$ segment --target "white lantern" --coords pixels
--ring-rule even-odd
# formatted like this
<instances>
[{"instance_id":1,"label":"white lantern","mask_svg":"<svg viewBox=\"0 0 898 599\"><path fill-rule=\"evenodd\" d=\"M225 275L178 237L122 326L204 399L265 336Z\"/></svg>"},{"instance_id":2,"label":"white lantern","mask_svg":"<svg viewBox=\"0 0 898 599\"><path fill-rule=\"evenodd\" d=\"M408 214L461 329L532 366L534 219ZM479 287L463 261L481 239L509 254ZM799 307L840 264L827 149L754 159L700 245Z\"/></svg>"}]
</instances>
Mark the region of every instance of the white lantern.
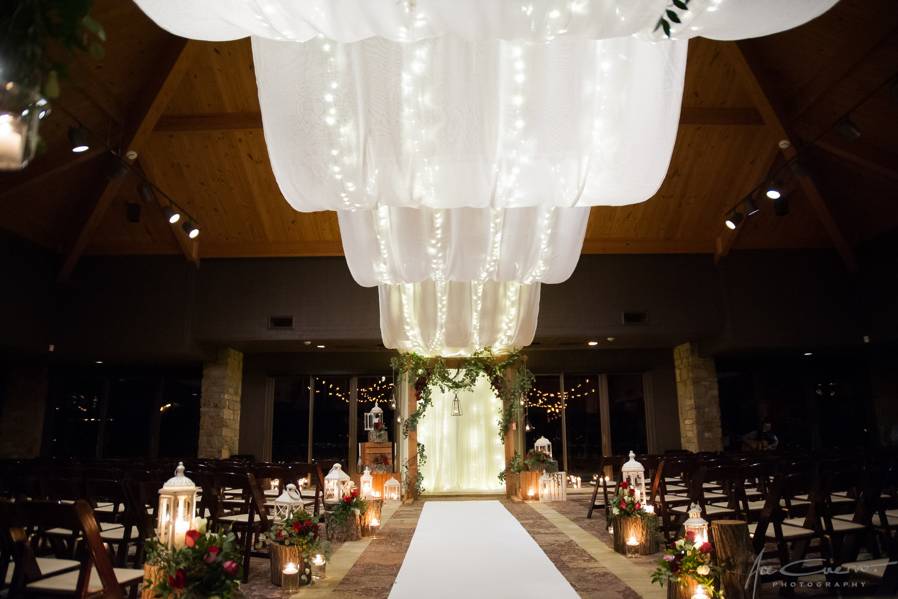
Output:
<instances>
[{"instance_id":1,"label":"white lantern","mask_svg":"<svg viewBox=\"0 0 898 599\"><path fill-rule=\"evenodd\" d=\"M363 473L360 477L360 494L363 499L368 497L372 494L373 488L373 478L370 472L370 469L366 466Z\"/></svg>"},{"instance_id":2,"label":"white lantern","mask_svg":"<svg viewBox=\"0 0 898 599\"><path fill-rule=\"evenodd\" d=\"M325 478L324 500L327 502L337 502L341 500L346 482L350 481L350 477L343 471L340 463L335 463Z\"/></svg>"},{"instance_id":3,"label":"white lantern","mask_svg":"<svg viewBox=\"0 0 898 599\"><path fill-rule=\"evenodd\" d=\"M186 533L194 527L195 509L197 489L195 484L184 475L184 464L180 461L175 471L175 476L167 481L159 491L159 498L157 534L161 545L178 548L184 546Z\"/></svg>"},{"instance_id":4,"label":"white lantern","mask_svg":"<svg viewBox=\"0 0 898 599\"><path fill-rule=\"evenodd\" d=\"M364 429L367 431L375 430L378 423L383 424L383 411L379 406L376 400L375 404L371 411L364 414Z\"/></svg>"},{"instance_id":5,"label":"white lantern","mask_svg":"<svg viewBox=\"0 0 898 599\"><path fill-rule=\"evenodd\" d=\"M691 532L694 536L694 544L701 545L708 540L708 522L701 517L702 510L698 504L694 503L690 507L688 513L689 517L684 523L684 532L687 536Z\"/></svg>"},{"instance_id":6,"label":"white lantern","mask_svg":"<svg viewBox=\"0 0 898 599\"><path fill-rule=\"evenodd\" d=\"M39 139L38 133L39 121L50 113L48 101L35 91L11 81L4 82L0 81L0 171L11 171L20 170L26 167L35 154Z\"/></svg>"},{"instance_id":7,"label":"white lantern","mask_svg":"<svg viewBox=\"0 0 898 599\"><path fill-rule=\"evenodd\" d=\"M644 504L646 502L645 483L645 469L641 463L635 460L635 452L629 451L629 460L622 466L622 472L621 481L628 483L629 487L635 489L635 500Z\"/></svg>"},{"instance_id":8,"label":"white lantern","mask_svg":"<svg viewBox=\"0 0 898 599\"><path fill-rule=\"evenodd\" d=\"M392 477L384 483L384 500L397 501L401 499L401 486L398 480Z\"/></svg>"},{"instance_id":9,"label":"white lantern","mask_svg":"<svg viewBox=\"0 0 898 599\"><path fill-rule=\"evenodd\" d=\"M295 512L301 511L304 507L302 495L295 485L291 483L286 485L286 489L273 503L273 508L272 515L275 520L283 521L289 518Z\"/></svg>"},{"instance_id":10,"label":"white lantern","mask_svg":"<svg viewBox=\"0 0 898 599\"><path fill-rule=\"evenodd\" d=\"M536 451L545 454L552 458L552 444L548 439L542 436L535 442L534 449Z\"/></svg>"}]
</instances>

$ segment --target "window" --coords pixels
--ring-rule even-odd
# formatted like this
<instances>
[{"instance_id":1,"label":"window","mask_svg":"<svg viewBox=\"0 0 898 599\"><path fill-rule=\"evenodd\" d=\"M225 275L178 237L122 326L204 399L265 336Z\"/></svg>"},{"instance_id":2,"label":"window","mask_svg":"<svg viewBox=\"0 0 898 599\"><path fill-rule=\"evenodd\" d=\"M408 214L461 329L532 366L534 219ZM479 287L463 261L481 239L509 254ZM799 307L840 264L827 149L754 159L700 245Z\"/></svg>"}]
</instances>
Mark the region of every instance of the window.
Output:
<instances>
[{"instance_id":1,"label":"window","mask_svg":"<svg viewBox=\"0 0 898 599\"><path fill-rule=\"evenodd\" d=\"M643 383L641 374L609 374L608 379L608 388L612 449L613 455L625 455L631 450L637 453L647 453Z\"/></svg>"},{"instance_id":2,"label":"window","mask_svg":"<svg viewBox=\"0 0 898 599\"><path fill-rule=\"evenodd\" d=\"M563 468L562 403L560 388L560 377L556 375L538 376L535 379L525 404L525 437L526 443L525 452L532 450L537 439L544 435L552 444L553 457L559 462L559 469Z\"/></svg>"},{"instance_id":3,"label":"window","mask_svg":"<svg viewBox=\"0 0 898 599\"><path fill-rule=\"evenodd\" d=\"M602 457L602 431L597 376L587 376L565 375L567 444L568 469L572 475L581 475L586 481L597 469Z\"/></svg>"},{"instance_id":4,"label":"window","mask_svg":"<svg viewBox=\"0 0 898 599\"><path fill-rule=\"evenodd\" d=\"M201 380L201 373L197 371L196 375L167 376L164 381L163 402L159 407L159 442L158 453L159 457L180 457L197 455L199 431Z\"/></svg>"},{"instance_id":5,"label":"window","mask_svg":"<svg viewBox=\"0 0 898 599\"><path fill-rule=\"evenodd\" d=\"M348 465L349 422L349 377L314 377L313 433L313 459L319 461L337 461L344 465Z\"/></svg>"},{"instance_id":6,"label":"window","mask_svg":"<svg viewBox=\"0 0 898 599\"><path fill-rule=\"evenodd\" d=\"M309 404L309 377L279 377L275 381L272 441L272 459L277 460L296 460L304 462L308 460Z\"/></svg>"},{"instance_id":7,"label":"window","mask_svg":"<svg viewBox=\"0 0 898 599\"><path fill-rule=\"evenodd\" d=\"M379 407L383 410L384 422L390 441L396 443L396 424L395 407L393 403L393 380L387 376L375 376L373 377L359 377L357 384L357 443L368 442L368 434L364 426L364 414L371 411L376 401Z\"/></svg>"}]
</instances>

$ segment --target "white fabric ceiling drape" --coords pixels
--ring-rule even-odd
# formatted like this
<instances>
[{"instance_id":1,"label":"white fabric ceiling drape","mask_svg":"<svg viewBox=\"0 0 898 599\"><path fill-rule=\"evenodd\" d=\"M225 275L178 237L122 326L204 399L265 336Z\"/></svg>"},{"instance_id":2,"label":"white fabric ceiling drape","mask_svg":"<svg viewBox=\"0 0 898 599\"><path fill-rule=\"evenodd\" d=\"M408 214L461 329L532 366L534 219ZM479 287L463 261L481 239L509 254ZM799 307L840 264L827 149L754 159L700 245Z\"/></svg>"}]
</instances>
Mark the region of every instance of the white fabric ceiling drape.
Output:
<instances>
[{"instance_id":1,"label":"white fabric ceiling drape","mask_svg":"<svg viewBox=\"0 0 898 599\"><path fill-rule=\"evenodd\" d=\"M162 27L181 36L207 40L227 40L251 36L265 135L274 174L287 201L298 211L338 210L346 260L357 283L380 286L381 329L386 347L428 354L461 355L486 346L500 351L529 344L535 331L540 282L563 282L576 266L591 205L625 205L651 198L665 177L676 137L689 37L729 40L765 35L798 26L831 8L837 0L692 0L667 37L655 25L671 6L668 0L323 0L135 0Z\"/></svg>"}]
</instances>

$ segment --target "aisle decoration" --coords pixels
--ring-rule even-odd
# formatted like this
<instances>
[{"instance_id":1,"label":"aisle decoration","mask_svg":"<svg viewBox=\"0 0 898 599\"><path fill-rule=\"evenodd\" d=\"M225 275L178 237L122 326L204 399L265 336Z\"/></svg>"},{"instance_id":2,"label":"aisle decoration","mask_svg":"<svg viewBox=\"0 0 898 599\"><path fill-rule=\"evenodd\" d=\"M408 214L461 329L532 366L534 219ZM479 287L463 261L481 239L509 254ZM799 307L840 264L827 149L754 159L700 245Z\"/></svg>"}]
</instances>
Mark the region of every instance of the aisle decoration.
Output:
<instances>
[{"instance_id":1,"label":"aisle decoration","mask_svg":"<svg viewBox=\"0 0 898 599\"><path fill-rule=\"evenodd\" d=\"M303 509L296 509L285 518L274 519L270 531L266 534L270 555L270 576L272 584L279 586L288 586L285 582L285 570L292 570L288 565L295 566L298 585L306 585L312 583L312 556L323 552L318 520Z\"/></svg>"},{"instance_id":2,"label":"aisle decoration","mask_svg":"<svg viewBox=\"0 0 898 599\"><path fill-rule=\"evenodd\" d=\"M351 480L349 476L342 468L341 464L335 463L325 477L324 484L324 501L327 503L338 503L348 490Z\"/></svg>"},{"instance_id":3,"label":"aisle decoration","mask_svg":"<svg viewBox=\"0 0 898 599\"><path fill-rule=\"evenodd\" d=\"M286 485L285 491L277 497L272 504L272 517L275 522L282 521L289 519L293 513L304 510L304 502L301 494L296 485L291 483Z\"/></svg>"},{"instance_id":4,"label":"aisle decoration","mask_svg":"<svg viewBox=\"0 0 898 599\"><path fill-rule=\"evenodd\" d=\"M171 547L157 540L150 540L147 544L147 552L144 597L178 597L184 599L198 599L218 596L222 599L228 599L237 593L241 571L241 557L233 533L213 533L206 531L206 522L197 518L197 528L186 531L184 546Z\"/></svg>"},{"instance_id":5,"label":"aisle decoration","mask_svg":"<svg viewBox=\"0 0 898 599\"><path fill-rule=\"evenodd\" d=\"M184 546L186 533L194 527L197 489L193 481L186 477L183 462L179 462L173 477L164 483L159 492L159 503L157 513L157 532L160 543L169 548L179 548Z\"/></svg>"},{"instance_id":6,"label":"aisle decoration","mask_svg":"<svg viewBox=\"0 0 898 599\"><path fill-rule=\"evenodd\" d=\"M718 589L719 570L714 564L714 549L711 543L689 531L683 539L678 539L667 548L658 566L651 576L652 582L663 586L668 584L668 597L679 599L691 599L695 594L700 593L699 588L710 597L720 597Z\"/></svg>"},{"instance_id":7,"label":"aisle decoration","mask_svg":"<svg viewBox=\"0 0 898 599\"><path fill-rule=\"evenodd\" d=\"M629 460L622 466L621 480L611 501L611 525L614 548L619 553L629 555L633 554L644 555L655 554L658 550L658 521L645 490L645 470L643 465L635 459L635 452L629 451Z\"/></svg>"},{"instance_id":8,"label":"aisle decoration","mask_svg":"<svg viewBox=\"0 0 898 599\"><path fill-rule=\"evenodd\" d=\"M522 399L529 390L534 379L533 374L526 368L524 355L518 350L504 356L496 356L488 349L483 349L466 358L460 358L458 368L450 371L443 357L425 357L412 353L401 354L391 360L392 369L413 383L417 408L402 423L403 435L407 438L410 431L416 430L418 422L432 405L432 387L438 387L442 392L471 390L480 376L486 377L493 391L500 400L502 406L498 416L498 436L504 441L506 434L521 412ZM418 497L423 491L423 475L418 467L418 475L415 481L407 480L408 492L411 497ZM426 462L426 452L423 444L417 443L417 458L419 466ZM408 463L403 468L408 474Z\"/></svg>"},{"instance_id":9,"label":"aisle decoration","mask_svg":"<svg viewBox=\"0 0 898 599\"><path fill-rule=\"evenodd\" d=\"M343 496L340 501L333 509L325 515L327 540L337 542L343 542L361 539L362 533L362 519L368 507L367 502L361 498L358 489L353 489Z\"/></svg>"}]
</instances>

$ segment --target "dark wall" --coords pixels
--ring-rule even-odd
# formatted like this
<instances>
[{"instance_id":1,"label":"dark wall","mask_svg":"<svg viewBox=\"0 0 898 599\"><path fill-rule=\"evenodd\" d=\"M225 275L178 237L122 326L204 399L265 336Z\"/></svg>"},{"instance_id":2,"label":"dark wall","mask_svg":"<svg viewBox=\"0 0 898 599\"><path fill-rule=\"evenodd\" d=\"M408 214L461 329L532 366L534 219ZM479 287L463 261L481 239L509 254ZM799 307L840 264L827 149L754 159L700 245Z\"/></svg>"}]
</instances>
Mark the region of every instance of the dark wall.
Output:
<instances>
[{"instance_id":1,"label":"dark wall","mask_svg":"<svg viewBox=\"0 0 898 599\"><path fill-rule=\"evenodd\" d=\"M55 288L56 260L54 256L20 240L6 236L0 235L0 318L0 352L10 352L16 354L46 353L51 337L50 333L55 314L54 292Z\"/></svg>"}]
</instances>

